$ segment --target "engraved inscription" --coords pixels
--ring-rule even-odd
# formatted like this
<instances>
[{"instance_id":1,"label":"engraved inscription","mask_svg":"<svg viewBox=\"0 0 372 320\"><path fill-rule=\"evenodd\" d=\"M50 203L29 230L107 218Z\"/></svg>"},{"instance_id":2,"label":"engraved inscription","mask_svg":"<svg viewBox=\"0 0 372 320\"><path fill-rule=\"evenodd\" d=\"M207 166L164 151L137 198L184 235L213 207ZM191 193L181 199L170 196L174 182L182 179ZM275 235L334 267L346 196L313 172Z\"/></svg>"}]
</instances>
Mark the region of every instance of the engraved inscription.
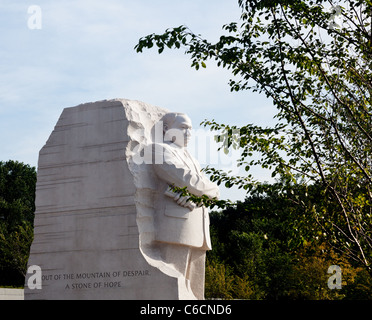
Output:
<instances>
[{"instance_id":1,"label":"engraved inscription","mask_svg":"<svg viewBox=\"0 0 372 320\"><path fill-rule=\"evenodd\" d=\"M117 271L91 272L69 273L42 275L42 282L47 281L66 281L64 285L64 290L90 289L109 288L118 288L123 287L125 283L125 279L129 277L141 277L150 276L149 270L121 270Z\"/></svg>"}]
</instances>

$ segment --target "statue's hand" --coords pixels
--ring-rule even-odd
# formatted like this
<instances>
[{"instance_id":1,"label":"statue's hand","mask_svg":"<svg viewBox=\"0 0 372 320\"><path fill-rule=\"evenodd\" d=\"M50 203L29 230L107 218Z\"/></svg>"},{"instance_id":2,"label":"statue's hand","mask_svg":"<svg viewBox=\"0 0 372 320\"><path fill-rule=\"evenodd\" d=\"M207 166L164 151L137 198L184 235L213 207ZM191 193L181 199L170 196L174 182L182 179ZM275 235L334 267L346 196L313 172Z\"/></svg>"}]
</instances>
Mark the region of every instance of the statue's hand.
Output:
<instances>
[{"instance_id":1,"label":"statue's hand","mask_svg":"<svg viewBox=\"0 0 372 320\"><path fill-rule=\"evenodd\" d=\"M182 196L182 193L176 193L171 190L171 186L170 188L169 186L165 193L166 196L173 198L173 200L177 202L178 205L188 208L191 210L193 210L196 206L196 204L194 202L190 201L188 196Z\"/></svg>"},{"instance_id":2,"label":"statue's hand","mask_svg":"<svg viewBox=\"0 0 372 320\"><path fill-rule=\"evenodd\" d=\"M181 193L178 193L174 199L177 203L178 204L181 206L189 208L191 210L193 210L194 209L196 205L190 200L188 196L181 196Z\"/></svg>"}]
</instances>

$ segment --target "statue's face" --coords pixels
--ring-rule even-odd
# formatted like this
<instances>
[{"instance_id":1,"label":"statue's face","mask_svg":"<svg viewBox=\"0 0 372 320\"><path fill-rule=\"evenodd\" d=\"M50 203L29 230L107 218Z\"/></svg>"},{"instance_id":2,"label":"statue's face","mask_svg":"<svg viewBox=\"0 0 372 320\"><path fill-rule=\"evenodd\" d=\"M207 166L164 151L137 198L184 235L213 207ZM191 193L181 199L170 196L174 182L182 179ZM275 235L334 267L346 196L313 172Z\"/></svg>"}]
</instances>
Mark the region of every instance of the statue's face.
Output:
<instances>
[{"instance_id":1,"label":"statue's face","mask_svg":"<svg viewBox=\"0 0 372 320\"><path fill-rule=\"evenodd\" d=\"M192 125L191 120L188 116L184 115L180 115L176 117L176 118L172 125L173 126L167 127L165 132L164 139L166 141L171 141L177 145L181 147L186 147L191 137L191 133Z\"/></svg>"}]
</instances>

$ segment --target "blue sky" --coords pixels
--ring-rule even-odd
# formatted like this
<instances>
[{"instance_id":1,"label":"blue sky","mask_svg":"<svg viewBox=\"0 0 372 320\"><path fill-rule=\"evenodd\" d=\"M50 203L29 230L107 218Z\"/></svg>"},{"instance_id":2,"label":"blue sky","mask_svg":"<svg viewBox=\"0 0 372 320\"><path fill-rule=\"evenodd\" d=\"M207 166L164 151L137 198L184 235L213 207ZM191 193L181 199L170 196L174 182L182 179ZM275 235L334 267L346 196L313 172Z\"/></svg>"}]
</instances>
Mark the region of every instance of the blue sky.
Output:
<instances>
[{"instance_id":1,"label":"blue sky","mask_svg":"<svg viewBox=\"0 0 372 320\"><path fill-rule=\"evenodd\" d=\"M0 161L16 160L37 166L38 153L46 141L63 109L86 102L116 98L124 98L138 100L171 110L185 112L190 116L196 130L201 130L198 124L205 119L214 119L218 122L240 125L251 123L270 126L275 111L270 102L263 96L249 92L231 93L228 85L229 71L215 67L213 62L208 63L206 69L196 71L190 68L191 62L182 50L166 50L160 55L154 50L146 50L140 55L133 49L140 37L153 33L161 33L170 27L186 25L193 31L210 40L217 40L222 31L222 25L239 19L240 11L236 1L216 0L80 0L46 1L0 0ZM214 147L209 157L203 157L202 166L212 163L215 167L235 170L232 156L224 160ZM27 11L32 4L41 7L42 29L30 29L28 25L31 15ZM234 199L243 199L244 193L236 191L222 189L222 196ZM269 175L261 170L253 171L259 180L269 180Z\"/></svg>"}]
</instances>

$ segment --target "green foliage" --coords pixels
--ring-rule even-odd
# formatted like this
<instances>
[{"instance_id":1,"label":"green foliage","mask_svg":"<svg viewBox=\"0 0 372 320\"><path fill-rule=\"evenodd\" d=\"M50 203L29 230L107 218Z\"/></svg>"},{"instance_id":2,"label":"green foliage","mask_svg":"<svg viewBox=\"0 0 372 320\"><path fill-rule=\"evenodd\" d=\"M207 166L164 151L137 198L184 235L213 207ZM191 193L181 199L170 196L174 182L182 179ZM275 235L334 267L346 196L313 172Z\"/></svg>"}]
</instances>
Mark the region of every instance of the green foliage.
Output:
<instances>
[{"instance_id":1,"label":"green foliage","mask_svg":"<svg viewBox=\"0 0 372 320\"><path fill-rule=\"evenodd\" d=\"M214 168L207 168L206 172L212 175L211 179L228 187L236 186L250 192L260 185L249 172L254 165L271 170L273 176L284 177L290 183L302 181L309 185L318 183L327 202L319 211L316 205L306 208L313 211L329 242L357 262L372 275L372 230L372 113L371 99L372 87L372 42L371 19L372 5L370 1L326 1L322 0L294 1L256 1L238 0L242 12L239 23L233 22L223 26L223 34L215 44L194 33L185 26L168 29L161 35L152 34L140 39L135 48L138 52L156 45L161 53L165 47L178 49L182 47L192 60L191 66L198 70L201 66L206 68L206 61L214 59L219 67L230 69L233 77L229 83L231 91L252 90L266 95L277 108L277 125L265 128L252 124L248 124L239 128L206 120L203 124L218 132L216 137L225 153L234 148L241 150L241 157L236 165L245 167L247 177L235 177ZM222 207L229 206L228 202L220 200L216 205ZM259 153L258 160L251 160L254 153ZM304 207L299 199L299 207Z\"/></svg>"},{"instance_id":2,"label":"green foliage","mask_svg":"<svg viewBox=\"0 0 372 320\"><path fill-rule=\"evenodd\" d=\"M206 298L236 299L267 299L271 300L286 299L316 300L323 299L372 299L372 277L362 268L358 268L343 253L338 253L325 242L326 238L317 222L315 213L303 211L294 201L297 199L320 206L326 204L318 186L293 185L289 196L285 196L283 189L285 182L279 182L272 185L266 185L264 189L256 190L245 201L223 211L211 213L211 230L213 250L207 254L206 282ZM330 290L326 284L331 274L327 273L328 267L335 264L342 268L342 290Z\"/></svg>"},{"instance_id":3,"label":"green foliage","mask_svg":"<svg viewBox=\"0 0 372 320\"><path fill-rule=\"evenodd\" d=\"M27 264L29 253L30 246L32 242L33 238L33 229L31 223L24 223L24 225L18 225L17 228L13 229L12 232L8 232L3 226L3 228L0 233L0 247L2 252L2 256L0 261L3 267L5 266L8 268L18 272L24 277L26 274Z\"/></svg>"},{"instance_id":4,"label":"green foliage","mask_svg":"<svg viewBox=\"0 0 372 320\"><path fill-rule=\"evenodd\" d=\"M35 207L36 169L33 167L12 160L5 162L0 162L0 216L6 224L9 230L25 221L33 223Z\"/></svg>"},{"instance_id":5,"label":"green foliage","mask_svg":"<svg viewBox=\"0 0 372 320\"><path fill-rule=\"evenodd\" d=\"M207 296L213 298L213 297L223 299L232 299L232 294L234 283L234 277L225 265L212 260L206 264L206 268L205 291Z\"/></svg>"},{"instance_id":6,"label":"green foliage","mask_svg":"<svg viewBox=\"0 0 372 320\"><path fill-rule=\"evenodd\" d=\"M0 162L0 285L23 286L30 246L33 238L33 225L35 205L36 169L33 167L12 160L5 162Z\"/></svg>"}]
</instances>

